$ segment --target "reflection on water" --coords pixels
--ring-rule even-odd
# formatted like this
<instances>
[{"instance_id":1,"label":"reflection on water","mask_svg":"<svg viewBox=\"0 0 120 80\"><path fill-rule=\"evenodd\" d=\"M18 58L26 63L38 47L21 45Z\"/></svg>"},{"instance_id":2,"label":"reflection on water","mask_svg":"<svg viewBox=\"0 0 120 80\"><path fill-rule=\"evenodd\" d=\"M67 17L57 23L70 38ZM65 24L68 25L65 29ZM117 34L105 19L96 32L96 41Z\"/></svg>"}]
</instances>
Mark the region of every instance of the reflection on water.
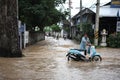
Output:
<instances>
[{"instance_id":1,"label":"reflection on water","mask_svg":"<svg viewBox=\"0 0 120 80\"><path fill-rule=\"evenodd\" d=\"M23 55L24 53L25 57L19 58L0 58L0 80L120 80L120 75L119 77L120 71L120 49L102 48L96 50L100 53L102 54L103 60L102 62L96 62L98 63L92 62L84 62L70 61L68 62L65 55L70 48L79 48L79 44L77 44L74 42L70 40L66 40L62 39L56 40L52 38L48 37L47 37L45 41L42 41L38 43L23 50Z\"/></svg>"}]
</instances>

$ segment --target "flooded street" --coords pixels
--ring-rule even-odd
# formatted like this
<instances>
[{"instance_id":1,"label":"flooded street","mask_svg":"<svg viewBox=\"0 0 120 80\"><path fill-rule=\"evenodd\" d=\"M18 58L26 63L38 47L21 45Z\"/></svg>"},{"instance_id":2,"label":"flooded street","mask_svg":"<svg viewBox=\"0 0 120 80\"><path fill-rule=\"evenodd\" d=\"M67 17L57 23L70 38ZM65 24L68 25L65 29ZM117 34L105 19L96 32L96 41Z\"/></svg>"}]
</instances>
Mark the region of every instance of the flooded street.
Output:
<instances>
[{"instance_id":1,"label":"flooded street","mask_svg":"<svg viewBox=\"0 0 120 80\"><path fill-rule=\"evenodd\" d=\"M24 53L25 57L19 58L0 58L0 80L120 80L120 49L106 48L99 48L98 47L97 52L101 53L102 58L103 58L102 62L87 62L67 61L66 56L67 51L72 48L79 48L79 44L73 41L66 39L68 40L65 40L61 38L58 40L54 39L51 37L46 37L46 39L47 40L38 42L38 43L28 47L24 50L23 51L23 55Z\"/></svg>"}]
</instances>

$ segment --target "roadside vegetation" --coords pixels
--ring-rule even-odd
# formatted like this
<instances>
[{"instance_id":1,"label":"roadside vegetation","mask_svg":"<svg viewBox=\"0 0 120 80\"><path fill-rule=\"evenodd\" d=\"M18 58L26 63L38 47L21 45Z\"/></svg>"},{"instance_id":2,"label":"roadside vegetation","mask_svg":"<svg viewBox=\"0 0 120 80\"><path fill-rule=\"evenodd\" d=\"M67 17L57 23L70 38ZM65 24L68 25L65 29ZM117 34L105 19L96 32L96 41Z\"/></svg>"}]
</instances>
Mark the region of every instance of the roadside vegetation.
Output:
<instances>
[{"instance_id":1,"label":"roadside vegetation","mask_svg":"<svg viewBox=\"0 0 120 80\"><path fill-rule=\"evenodd\" d=\"M116 33L118 34L113 34L109 35L109 38L107 40L108 47L116 48L120 48L120 33Z\"/></svg>"}]
</instances>

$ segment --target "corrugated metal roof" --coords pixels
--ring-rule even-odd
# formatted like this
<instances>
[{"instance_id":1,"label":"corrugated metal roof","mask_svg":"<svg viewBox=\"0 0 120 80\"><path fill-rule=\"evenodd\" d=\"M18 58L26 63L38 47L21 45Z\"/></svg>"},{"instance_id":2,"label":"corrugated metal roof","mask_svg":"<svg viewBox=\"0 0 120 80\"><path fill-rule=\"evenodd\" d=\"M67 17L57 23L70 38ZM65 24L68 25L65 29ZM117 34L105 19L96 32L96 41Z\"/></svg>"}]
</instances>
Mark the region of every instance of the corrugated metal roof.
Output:
<instances>
[{"instance_id":1,"label":"corrugated metal roof","mask_svg":"<svg viewBox=\"0 0 120 80\"><path fill-rule=\"evenodd\" d=\"M104 6L100 7L100 11L99 14L100 17L117 17L117 14L118 10L120 15L120 8L111 8L110 5L106 5L108 6ZM91 8L89 9L96 13L96 8Z\"/></svg>"}]
</instances>

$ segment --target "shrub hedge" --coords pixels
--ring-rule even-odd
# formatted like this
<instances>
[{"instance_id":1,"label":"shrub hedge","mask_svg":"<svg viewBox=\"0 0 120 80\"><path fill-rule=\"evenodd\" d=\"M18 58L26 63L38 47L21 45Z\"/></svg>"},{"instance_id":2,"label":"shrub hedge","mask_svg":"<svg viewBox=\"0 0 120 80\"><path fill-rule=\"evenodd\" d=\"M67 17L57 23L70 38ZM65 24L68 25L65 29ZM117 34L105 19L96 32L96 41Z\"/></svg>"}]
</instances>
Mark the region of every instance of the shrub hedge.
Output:
<instances>
[{"instance_id":1,"label":"shrub hedge","mask_svg":"<svg viewBox=\"0 0 120 80\"><path fill-rule=\"evenodd\" d=\"M120 48L120 33L116 33L118 34L111 34L107 40L108 47L116 48Z\"/></svg>"}]
</instances>

